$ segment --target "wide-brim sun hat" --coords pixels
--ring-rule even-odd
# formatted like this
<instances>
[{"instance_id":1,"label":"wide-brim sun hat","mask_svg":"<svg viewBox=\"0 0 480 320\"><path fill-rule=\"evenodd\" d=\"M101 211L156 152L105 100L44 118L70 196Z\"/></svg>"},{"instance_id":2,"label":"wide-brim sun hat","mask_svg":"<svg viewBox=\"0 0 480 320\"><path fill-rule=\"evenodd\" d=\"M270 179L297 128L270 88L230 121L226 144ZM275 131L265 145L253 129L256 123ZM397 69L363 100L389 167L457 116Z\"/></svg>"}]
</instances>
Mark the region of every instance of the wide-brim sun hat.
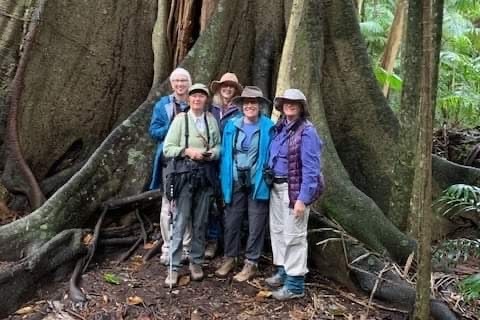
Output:
<instances>
[{"instance_id":1,"label":"wide-brim sun hat","mask_svg":"<svg viewBox=\"0 0 480 320\"><path fill-rule=\"evenodd\" d=\"M303 93L303 92L298 89L292 89L294 88L290 89L286 89L283 94L283 95L275 97L274 101L274 105L277 110L281 112L283 112L283 105L285 101L290 101L299 102L301 105L303 109L303 116L308 117L310 114L308 110L308 106L306 97Z\"/></svg>"},{"instance_id":2,"label":"wide-brim sun hat","mask_svg":"<svg viewBox=\"0 0 480 320\"><path fill-rule=\"evenodd\" d=\"M188 95L190 95L196 92L201 92L207 95L208 98L209 94L209 91L206 85L205 85L201 83L194 83L188 90Z\"/></svg>"},{"instance_id":3,"label":"wide-brim sun hat","mask_svg":"<svg viewBox=\"0 0 480 320\"><path fill-rule=\"evenodd\" d=\"M232 99L232 104L239 105L237 106L242 106L243 104L244 99L250 99L255 98L260 103L258 104L262 104L270 106L272 103L269 99L265 98L261 89L255 86L245 86L240 96L238 96Z\"/></svg>"},{"instance_id":4,"label":"wide-brim sun hat","mask_svg":"<svg viewBox=\"0 0 480 320\"><path fill-rule=\"evenodd\" d=\"M223 84L228 84L232 85L235 89L237 93L237 95L241 93L243 89L243 87L241 86L237 77L234 73L228 72L224 74L223 74L219 81L216 80L211 82L210 88L213 94L214 94L220 89Z\"/></svg>"}]
</instances>

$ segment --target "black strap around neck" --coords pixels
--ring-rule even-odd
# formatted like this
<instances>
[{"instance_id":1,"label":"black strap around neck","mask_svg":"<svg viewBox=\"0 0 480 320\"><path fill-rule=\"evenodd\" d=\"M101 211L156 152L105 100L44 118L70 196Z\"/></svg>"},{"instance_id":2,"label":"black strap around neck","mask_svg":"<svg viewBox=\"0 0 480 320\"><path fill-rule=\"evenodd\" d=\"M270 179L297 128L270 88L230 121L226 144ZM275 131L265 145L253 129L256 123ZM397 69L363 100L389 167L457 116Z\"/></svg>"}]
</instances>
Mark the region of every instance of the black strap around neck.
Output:
<instances>
[{"instance_id":1,"label":"black strap around neck","mask_svg":"<svg viewBox=\"0 0 480 320\"><path fill-rule=\"evenodd\" d=\"M189 146L188 140L189 136L189 129L188 112L186 112L185 115L185 148L188 148ZM204 111L204 120L206 129L207 141L207 151L210 147L210 135L207 117L207 115Z\"/></svg>"}]
</instances>

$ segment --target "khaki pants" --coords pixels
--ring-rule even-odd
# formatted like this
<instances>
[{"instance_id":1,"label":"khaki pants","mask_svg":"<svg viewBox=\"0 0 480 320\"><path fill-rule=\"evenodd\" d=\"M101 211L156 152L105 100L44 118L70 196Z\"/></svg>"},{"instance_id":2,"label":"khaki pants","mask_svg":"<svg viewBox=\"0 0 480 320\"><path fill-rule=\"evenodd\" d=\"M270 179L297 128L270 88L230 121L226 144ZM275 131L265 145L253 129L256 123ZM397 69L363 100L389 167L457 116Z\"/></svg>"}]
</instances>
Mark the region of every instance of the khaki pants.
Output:
<instances>
[{"instance_id":1,"label":"khaki pants","mask_svg":"<svg viewBox=\"0 0 480 320\"><path fill-rule=\"evenodd\" d=\"M296 218L293 214L293 209L289 209L288 185L286 182L281 184L274 184L271 191L269 220L273 258L273 264L285 267L285 271L288 276L303 276L308 272L307 265L307 253L308 249L307 234L309 211L309 207L306 208L303 218Z\"/></svg>"},{"instance_id":2,"label":"khaki pants","mask_svg":"<svg viewBox=\"0 0 480 320\"><path fill-rule=\"evenodd\" d=\"M162 256L168 257L169 251L170 239L169 212L170 204L167 198L163 195L162 200L160 218L160 225L161 233L163 241L162 250ZM191 222L189 222L186 227L183 239L183 250L190 253L191 245Z\"/></svg>"}]
</instances>

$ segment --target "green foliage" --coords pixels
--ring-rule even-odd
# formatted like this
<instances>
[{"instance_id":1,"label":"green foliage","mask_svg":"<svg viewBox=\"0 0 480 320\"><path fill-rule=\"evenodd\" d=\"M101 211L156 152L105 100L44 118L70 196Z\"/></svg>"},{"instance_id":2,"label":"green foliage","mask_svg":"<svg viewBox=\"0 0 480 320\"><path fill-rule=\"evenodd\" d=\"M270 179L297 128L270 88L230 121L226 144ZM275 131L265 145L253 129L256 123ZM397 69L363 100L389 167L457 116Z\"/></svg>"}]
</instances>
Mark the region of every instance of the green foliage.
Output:
<instances>
[{"instance_id":1,"label":"green foliage","mask_svg":"<svg viewBox=\"0 0 480 320\"><path fill-rule=\"evenodd\" d=\"M437 126L444 123L451 127L468 127L478 125L480 119L480 28L476 27L472 21L478 20L480 16L480 0L445 0L441 54L440 52L439 78L435 121ZM390 0L383 0L371 2L365 2L364 14L361 18L360 27L368 48L372 61L379 61L384 49L387 40L390 27L393 21L396 1ZM381 86L388 83L397 91L398 86L394 88L394 83L401 83L401 72L400 57L397 57L396 66L391 76L380 69L376 62L373 66L378 81ZM393 108L399 103L399 94L393 94L389 96L389 101Z\"/></svg>"},{"instance_id":2,"label":"green foliage","mask_svg":"<svg viewBox=\"0 0 480 320\"><path fill-rule=\"evenodd\" d=\"M460 291L464 297L466 301L476 300L480 299L480 274L476 274L466 278L459 283L459 287Z\"/></svg>"},{"instance_id":3,"label":"green foliage","mask_svg":"<svg viewBox=\"0 0 480 320\"><path fill-rule=\"evenodd\" d=\"M477 125L480 121L480 37L480 28L475 27L471 21L475 17L480 16L480 2L471 0L448 0L446 4L446 9L444 15L444 21L442 43L442 50L440 54L440 75L438 87L437 112L436 117L438 123L446 123L449 127L459 126L468 127Z\"/></svg>"},{"instance_id":4,"label":"green foliage","mask_svg":"<svg viewBox=\"0 0 480 320\"><path fill-rule=\"evenodd\" d=\"M476 239L454 239L444 241L439 245L435 249L432 255L432 260L437 264L442 264L448 266L453 266L460 262L464 262L470 257L480 257L480 240Z\"/></svg>"},{"instance_id":5,"label":"green foliage","mask_svg":"<svg viewBox=\"0 0 480 320\"><path fill-rule=\"evenodd\" d=\"M382 86L387 85L392 89L397 91L401 91L402 89L403 81L398 75L389 72L377 65L374 69L374 72L377 80Z\"/></svg>"},{"instance_id":6,"label":"green foliage","mask_svg":"<svg viewBox=\"0 0 480 320\"><path fill-rule=\"evenodd\" d=\"M111 284L119 285L121 283L121 279L116 275L112 273L108 273L108 272L104 274L104 281Z\"/></svg>"},{"instance_id":7,"label":"green foliage","mask_svg":"<svg viewBox=\"0 0 480 320\"><path fill-rule=\"evenodd\" d=\"M442 194L433 204L433 205L440 213L448 218L452 218L462 213L471 212L480 213L480 188L475 186L460 184L449 186Z\"/></svg>"}]
</instances>

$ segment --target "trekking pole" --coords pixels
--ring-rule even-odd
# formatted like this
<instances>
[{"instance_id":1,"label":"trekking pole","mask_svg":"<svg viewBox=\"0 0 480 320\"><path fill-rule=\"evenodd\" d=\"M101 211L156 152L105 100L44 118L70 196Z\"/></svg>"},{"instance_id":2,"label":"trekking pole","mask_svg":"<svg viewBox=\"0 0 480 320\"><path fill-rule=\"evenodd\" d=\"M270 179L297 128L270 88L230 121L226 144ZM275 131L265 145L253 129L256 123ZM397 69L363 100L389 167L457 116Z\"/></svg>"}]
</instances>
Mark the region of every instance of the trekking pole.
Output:
<instances>
[{"instance_id":1,"label":"trekking pole","mask_svg":"<svg viewBox=\"0 0 480 320\"><path fill-rule=\"evenodd\" d=\"M172 289L172 283L173 263L173 250L172 246L173 240L173 212L175 204L174 202L173 195L173 187L174 189L173 182L170 186L170 194L172 197L170 201L169 208L169 231L170 235L169 244L169 266L170 292Z\"/></svg>"}]
</instances>

